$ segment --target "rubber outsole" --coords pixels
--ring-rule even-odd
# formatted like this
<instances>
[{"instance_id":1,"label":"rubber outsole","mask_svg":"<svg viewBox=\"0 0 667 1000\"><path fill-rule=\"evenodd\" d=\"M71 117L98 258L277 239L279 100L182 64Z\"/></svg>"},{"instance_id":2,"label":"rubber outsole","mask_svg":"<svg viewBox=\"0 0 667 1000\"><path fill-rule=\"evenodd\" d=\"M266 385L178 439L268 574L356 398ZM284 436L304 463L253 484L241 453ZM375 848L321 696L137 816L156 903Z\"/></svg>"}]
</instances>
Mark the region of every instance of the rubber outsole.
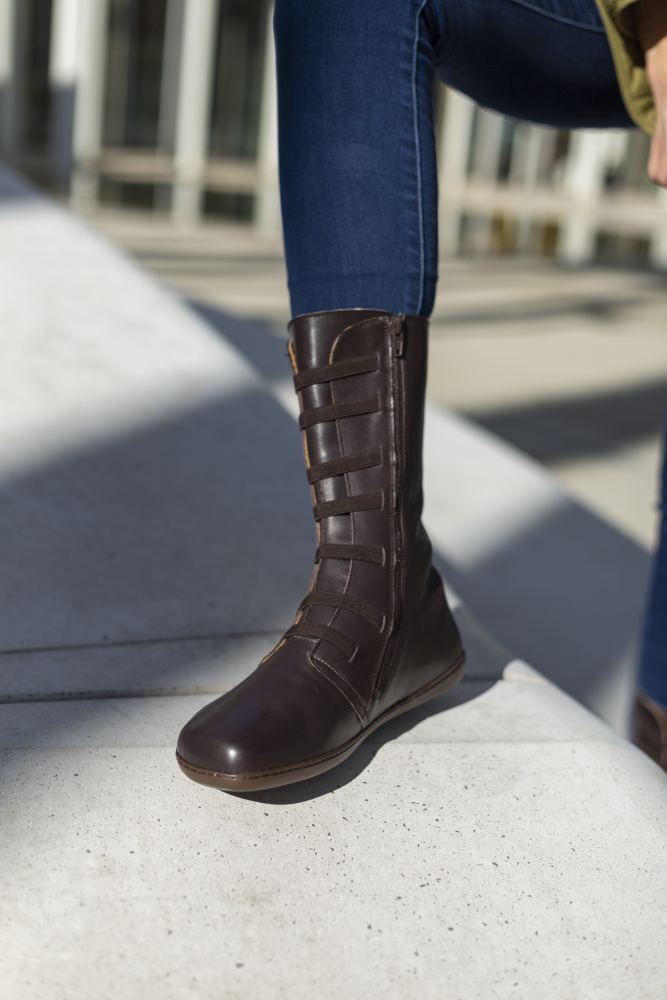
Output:
<instances>
[{"instance_id":1,"label":"rubber outsole","mask_svg":"<svg viewBox=\"0 0 667 1000\"><path fill-rule=\"evenodd\" d=\"M176 753L176 759L183 773L189 778L201 784L232 792L252 792L268 790L316 777L332 769L349 757L368 736L385 723L449 690L461 680L465 667L465 654L462 654L447 672L387 709L368 726L345 744L316 759L282 768L259 773L235 775L193 766Z\"/></svg>"}]
</instances>

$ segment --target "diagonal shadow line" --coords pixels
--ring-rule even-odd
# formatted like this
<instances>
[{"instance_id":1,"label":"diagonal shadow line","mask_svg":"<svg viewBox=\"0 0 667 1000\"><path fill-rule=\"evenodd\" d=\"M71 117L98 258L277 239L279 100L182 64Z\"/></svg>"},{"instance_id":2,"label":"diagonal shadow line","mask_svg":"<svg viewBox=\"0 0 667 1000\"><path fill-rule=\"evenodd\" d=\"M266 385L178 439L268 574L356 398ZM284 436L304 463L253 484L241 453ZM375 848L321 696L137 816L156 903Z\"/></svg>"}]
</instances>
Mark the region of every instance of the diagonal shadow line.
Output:
<instances>
[{"instance_id":1,"label":"diagonal shadow line","mask_svg":"<svg viewBox=\"0 0 667 1000\"><path fill-rule=\"evenodd\" d=\"M34 201L37 196L33 188L21 178L9 170L3 165L0 171L0 209L5 209L13 207L11 203L17 203L22 206L27 202ZM2 104L3 96L1 92L2 88L0 86L0 107Z\"/></svg>"},{"instance_id":2,"label":"diagonal shadow line","mask_svg":"<svg viewBox=\"0 0 667 1000\"><path fill-rule=\"evenodd\" d=\"M645 298L638 295L629 295L612 299L587 295L552 298L546 293L538 303L520 304L510 306L496 303L488 308L457 310L450 307L443 316L438 316L437 327L434 332L436 337L446 339L449 333L449 327L482 326L486 329L496 326L511 325L532 320L538 323L551 319L561 319L577 317L585 317L603 321L620 318L627 311L645 303ZM523 330L523 336L532 338L539 337L539 329Z\"/></svg>"},{"instance_id":3,"label":"diagonal shadow line","mask_svg":"<svg viewBox=\"0 0 667 1000\"><path fill-rule=\"evenodd\" d=\"M662 432L667 422L667 376L648 380L636 386L611 388L603 392L584 393L571 398L492 409L467 410L465 415L498 437L509 442L538 461L547 464L586 457L612 454L625 445L640 442Z\"/></svg>"},{"instance_id":4,"label":"diagonal shadow line","mask_svg":"<svg viewBox=\"0 0 667 1000\"><path fill-rule=\"evenodd\" d=\"M0 503L3 513L3 570L0 581L4 613L0 629L0 643L5 650L138 642L276 629L287 602L299 595L307 578L314 537L298 439L292 419L260 388L203 404L41 466L0 485ZM282 580L282 587L259 586L259 576ZM238 594L238 580L245 572L249 594Z\"/></svg>"}]
</instances>

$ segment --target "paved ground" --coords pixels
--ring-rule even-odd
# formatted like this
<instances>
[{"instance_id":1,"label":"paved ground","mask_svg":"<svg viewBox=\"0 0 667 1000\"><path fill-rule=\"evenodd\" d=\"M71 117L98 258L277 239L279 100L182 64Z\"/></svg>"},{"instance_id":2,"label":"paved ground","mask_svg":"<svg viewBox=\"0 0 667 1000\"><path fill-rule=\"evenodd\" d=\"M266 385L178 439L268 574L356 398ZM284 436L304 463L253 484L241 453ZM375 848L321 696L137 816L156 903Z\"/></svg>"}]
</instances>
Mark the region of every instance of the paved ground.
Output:
<instances>
[{"instance_id":1,"label":"paved ground","mask_svg":"<svg viewBox=\"0 0 667 1000\"><path fill-rule=\"evenodd\" d=\"M179 727L202 703L246 674L290 617L307 581L313 536L282 333L266 306L277 283L275 259L266 258L267 284L251 315L211 301L193 307L162 291L120 255L60 212L6 182L0 193L0 508L2 512L0 761L2 790L0 873L0 976L11 1000L126 998L361 997L372 991L390 998L617 1000L659 996L664 984L667 796L662 772L546 677L623 729L647 559L644 547L567 497L541 467L461 417L430 407L426 443L428 523L468 646L469 675L454 693L376 734L370 744L329 777L261 797L232 797L189 783L174 766L173 747ZM228 256L228 293L242 292L244 265Z\"/></svg>"}]
</instances>

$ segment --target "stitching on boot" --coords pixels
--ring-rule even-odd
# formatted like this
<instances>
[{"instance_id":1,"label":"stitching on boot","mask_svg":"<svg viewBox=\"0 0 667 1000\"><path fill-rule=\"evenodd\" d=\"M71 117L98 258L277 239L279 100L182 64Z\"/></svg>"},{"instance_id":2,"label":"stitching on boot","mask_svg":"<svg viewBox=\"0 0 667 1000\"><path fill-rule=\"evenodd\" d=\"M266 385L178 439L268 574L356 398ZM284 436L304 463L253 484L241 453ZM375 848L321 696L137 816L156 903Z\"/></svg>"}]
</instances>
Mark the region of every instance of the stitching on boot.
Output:
<instances>
[{"instance_id":1,"label":"stitching on boot","mask_svg":"<svg viewBox=\"0 0 667 1000\"><path fill-rule=\"evenodd\" d=\"M329 670L352 693L355 698L360 700L355 690L349 683L346 678L337 671L331 664L326 661L320 656L313 653L309 655L309 659L313 667L338 690L348 703L358 718L363 727L366 723L366 712L360 710L349 695L346 692L328 672Z\"/></svg>"},{"instance_id":2,"label":"stitching on boot","mask_svg":"<svg viewBox=\"0 0 667 1000\"><path fill-rule=\"evenodd\" d=\"M376 316L357 321L349 325L337 334L332 344L329 355L329 363L333 363L339 344L344 336L349 332L353 330L357 332L362 328L367 326L371 327L376 326L379 322L384 328L384 334L388 332L390 320L392 319L394 314L389 313L384 315Z\"/></svg>"}]
</instances>

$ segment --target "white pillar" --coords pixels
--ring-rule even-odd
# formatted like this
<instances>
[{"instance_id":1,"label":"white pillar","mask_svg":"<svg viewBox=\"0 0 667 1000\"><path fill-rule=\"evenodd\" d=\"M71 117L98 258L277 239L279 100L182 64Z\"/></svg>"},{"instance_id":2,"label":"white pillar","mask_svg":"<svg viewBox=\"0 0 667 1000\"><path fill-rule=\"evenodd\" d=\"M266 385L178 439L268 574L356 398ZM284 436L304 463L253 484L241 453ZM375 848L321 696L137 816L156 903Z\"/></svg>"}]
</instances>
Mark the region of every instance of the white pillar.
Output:
<instances>
[{"instance_id":1,"label":"white pillar","mask_svg":"<svg viewBox=\"0 0 667 1000\"><path fill-rule=\"evenodd\" d=\"M15 0L0 0L0 151L7 159L14 153L17 139L16 124L15 65L16 34L15 29Z\"/></svg>"},{"instance_id":2,"label":"white pillar","mask_svg":"<svg viewBox=\"0 0 667 1000\"><path fill-rule=\"evenodd\" d=\"M255 225L259 231L270 234L280 232L281 223L278 173L277 89L275 51L273 32L273 2L267 5L265 27L265 46L258 149L258 165L260 173L260 186L256 195L255 210Z\"/></svg>"},{"instance_id":3,"label":"white pillar","mask_svg":"<svg viewBox=\"0 0 667 1000\"><path fill-rule=\"evenodd\" d=\"M511 186L524 189L529 193L535 191L539 185L545 159L545 150L552 147L554 137L557 133L529 123L518 123L514 133L509 179ZM516 218L515 249L523 251L529 248L534 218L531 211L527 209L518 211Z\"/></svg>"},{"instance_id":4,"label":"white pillar","mask_svg":"<svg viewBox=\"0 0 667 1000\"><path fill-rule=\"evenodd\" d=\"M76 98L74 112L73 137L73 154L75 170L72 188L72 197L79 203L91 203L97 198L97 162L102 146L104 92L106 59L106 46L109 0L84 0L79 9L79 21L77 59Z\"/></svg>"},{"instance_id":5,"label":"white pillar","mask_svg":"<svg viewBox=\"0 0 667 1000\"><path fill-rule=\"evenodd\" d=\"M74 107L76 96L77 56L79 11L79 0L53 0L49 63L49 83L51 91L51 126L52 132L51 147L52 179L55 187L62 191L69 191L70 176L74 159L73 147L74 127Z\"/></svg>"},{"instance_id":6,"label":"white pillar","mask_svg":"<svg viewBox=\"0 0 667 1000\"><path fill-rule=\"evenodd\" d=\"M650 259L652 264L658 268L667 270L667 189L658 189L656 194L657 206L657 211L660 221L652 236L650 250Z\"/></svg>"},{"instance_id":7,"label":"white pillar","mask_svg":"<svg viewBox=\"0 0 667 1000\"><path fill-rule=\"evenodd\" d=\"M70 192L77 201L92 201L96 192L96 160L101 149L107 24L109 0L53 0L49 74L52 102L52 176L55 187L64 192Z\"/></svg>"},{"instance_id":8,"label":"white pillar","mask_svg":"<svg viewBox=\"0 0 667 1000\"><path fill-rule=\"evenodd\" d=\"M492 190L496 187L506 121L504 117L496 112L477 108L477 121L472 152L470 175L472 181L486 185ZM468 240L472 240L475 249L486 252L490 249L493 232L493 213L489 211L482 215L471 219L468 228Z\"/></svg>"},{"instance_id":9,"label":"white pillar","mask_svg":"<svg viewBox=\"0 0 667 1000\"><path fill-rule=\"evenodd\" d=\"M575 265L588 262L593 256L596 235L595 216L602 191L609 144L609 134L591 130L579 130L572 133L570 147L564 171L563 187L570 200L569 216L563 221L558 244L558 256L567 263Z\"/></svg>"},{"instance_id":10,"label":"white pillar","mask_svg":"<svg viewBox=\"0 0 667 1000\"><path fill-rule=\"evenodd\" d=\"M159 151L172 155L174 151L175 140L183 26L186 0L167 0L161 74L157 143ZM172 192L167 185L157 186L155 204L162 212L168 212L172 204Z\"/></svg>"},{"instance_id":11,"label":"white pillar","mask_svg":"<svg viewBox=\"0 0 667 1000\"><path fill-rule=\"evenodd\" d=\"M438 160L439 214L439 239L440 253L453 255L457 252L461 217L461 202L467 181L467 171L474 116L474 103L462 94L448 89L446 93L444 108L444 116L438 132L438 142L437 155Z\"/></svg>"},{"instance_id":12,"label":"white pillar","mask_svg":"<svg viewBox=\"0 0 667 1000\"><path fill-rule=\"evenodd\" d=\"M185 5L184 12L175 133L175 160L176 180L173 193L172 211L175 219L185 222L194 222L199 218L201 207L201 172L206 160L213 75L218 4L217 0L189 0Z\"/></svg>"},{"instance_id":13,"label":"white pillar","mask_svg":"<svg viewBox=\"0 0 667 1000\"><path fill-rule=\"evenodd\" d=\"M160 98L158 132L158 144L160 149L171 152L174 146L177 109L183 27L186 0L167 0L160 91Z\"/></svg>"}]
</instances>

